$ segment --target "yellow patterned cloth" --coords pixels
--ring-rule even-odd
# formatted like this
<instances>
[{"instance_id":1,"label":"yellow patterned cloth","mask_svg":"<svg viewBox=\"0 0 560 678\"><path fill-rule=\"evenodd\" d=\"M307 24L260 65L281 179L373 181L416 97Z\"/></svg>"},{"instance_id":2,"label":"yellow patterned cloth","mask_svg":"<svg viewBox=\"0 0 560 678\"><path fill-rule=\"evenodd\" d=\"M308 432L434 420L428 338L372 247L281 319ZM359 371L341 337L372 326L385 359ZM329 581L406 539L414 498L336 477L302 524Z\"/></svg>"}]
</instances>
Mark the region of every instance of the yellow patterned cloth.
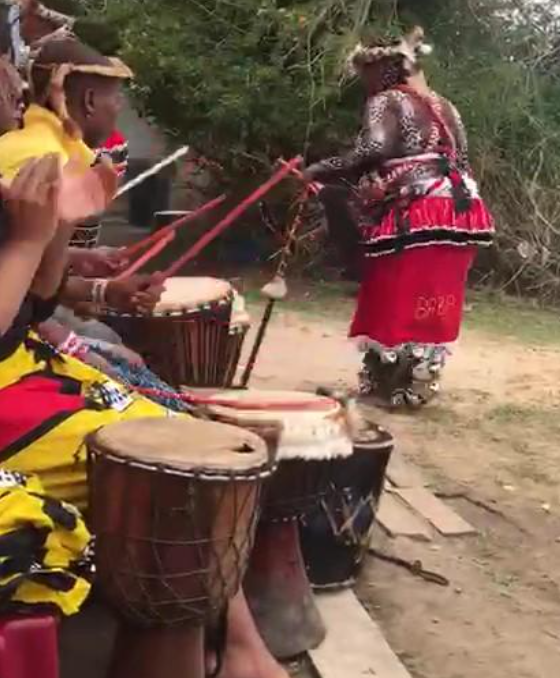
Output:
<instances>
[{"instance_id":1,"label":"yellow patterned cloth","mask_svg":"<svg viewBox=\"0 0 560 678\"><path fill-rule=\"evenodd\" d=\"M87 500L86 459L85 437L102 427L117 422L136 418L181 416L130 391L124 386L113 381L103 374L78 360L57 354L52 348L32 335L11 356L0 362L0 468L39 477L48 495L71 503L81 509L85 508Z\"/></svg>"},{"instance_id":2,"label":"yellow patterned cloth","mask_svg":"<svg viewBox=\"0 0 560 678\"><path fill-rule=\"evenodd\" d=\"M43 487L38 478L0 470L0 612L47 606L56 608L65 615L71 615L77 612L89 594L90 584L80 573L91 537L79 512L72 506L46 496Z\"/></svg>"},{"instance_id":3,"label":"yellow patterned cloth","mask_svg":"<svg viewBox=\"0 0 560 678\"><path fill-rule=\"evenodd\" d=\"M21 167L31 158L44 156L50 154L56 154L60 156L65 164L70 158L85 170L93 164L96 158L94 153L82 140L73 138L65 131L62 123L55 114L45 108L32 104L24 115L24 125L23 129L7 133L0 137L0 175L10 180L16 175Z\"/></svg>"}]
</instances>

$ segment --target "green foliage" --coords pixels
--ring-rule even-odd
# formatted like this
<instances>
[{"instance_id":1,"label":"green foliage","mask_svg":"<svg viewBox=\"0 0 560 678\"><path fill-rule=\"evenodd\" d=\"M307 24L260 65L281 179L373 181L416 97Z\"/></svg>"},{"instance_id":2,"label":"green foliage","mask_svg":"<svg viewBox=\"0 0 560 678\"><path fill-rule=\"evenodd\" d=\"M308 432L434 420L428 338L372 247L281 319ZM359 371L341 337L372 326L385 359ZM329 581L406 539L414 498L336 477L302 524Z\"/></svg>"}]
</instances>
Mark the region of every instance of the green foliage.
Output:
<instances>
[{"instance_id":1,"label":"green foliage","mask_svg":"<svg viewBox=\"0 0 560 678\"><path fill-rule=\"evenodd\" d=\"M112 0L103 16L110 26L119 28L123 56L137 70L136 94L150 112L171 132L186 139L202 153L222 163L230 175L243 176L268 173L271 160L303 152L309 160L340 150L351 141L359 124L362 95L358 86L340 82L345 53L368 31L390 34L420 22L436 46L435 54L426 64L435 89L451 98L461 110L470 133L473 163L498 220L500 231L499 257L495 259L502 282L522 283L542 296L560 297L560 258L555 255L560 234L560 214L556 193L560 178L560 68L543 59L559 32L559 20L552 3L535 3L525 0L260 0ZM529 242L531 257L521 259L516 251L519 244ZM99 16L99 2L93 5L93 18Z\"/></svg>"}]
</instances>

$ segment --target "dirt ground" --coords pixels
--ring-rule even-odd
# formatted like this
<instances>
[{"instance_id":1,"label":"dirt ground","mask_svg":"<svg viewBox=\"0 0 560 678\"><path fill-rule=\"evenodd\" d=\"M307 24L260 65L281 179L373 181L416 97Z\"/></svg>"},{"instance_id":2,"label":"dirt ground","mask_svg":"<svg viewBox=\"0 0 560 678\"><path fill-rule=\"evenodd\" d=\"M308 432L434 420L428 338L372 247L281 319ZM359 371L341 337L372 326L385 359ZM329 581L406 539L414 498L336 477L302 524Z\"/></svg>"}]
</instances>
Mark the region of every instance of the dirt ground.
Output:
<instances>
[{"instance_id":1,"label":"dirt ground","mask_svg":"<svg viewBox=\"0 0 560 678\"><path fill-rule=\"evenodd\" d=\"M368 413L392 432L406 457L421 468L433 491L447 496L457 511L479 529L479 537L440 540L429 544L379 537L379 547L409 559L421 559L425 566L449 577L452 586L445 589L415 578L391 565L369 559L358 588L361 599L382 626L390 643L415 678L553 678L560 676L560 434L560 326L554 315L476 303L462 338L447 369L442 397L436 403L417 415L396 415L372 411ZM252 385L272 388L313 389L319 384L354 384L360 358L344 336L353 303L348 298L332 295L317 298L302 293L297 301L274 316Z\"/></svg>"}]
</instances>

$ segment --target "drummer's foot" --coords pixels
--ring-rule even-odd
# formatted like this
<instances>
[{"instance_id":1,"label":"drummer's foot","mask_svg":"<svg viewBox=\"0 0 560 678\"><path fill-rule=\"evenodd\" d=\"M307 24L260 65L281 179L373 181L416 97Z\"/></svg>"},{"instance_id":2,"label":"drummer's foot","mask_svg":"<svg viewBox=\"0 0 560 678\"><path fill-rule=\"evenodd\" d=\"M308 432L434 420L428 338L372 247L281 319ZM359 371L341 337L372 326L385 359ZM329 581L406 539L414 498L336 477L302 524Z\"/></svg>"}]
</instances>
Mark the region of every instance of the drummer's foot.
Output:
<instances>
[{"instance_id":1,"label":"drummer's foot","mask_svg":"<svg viewBox=\"0 0 560 678\"><path fill-rule=\"evenodd\" d=\"M243 647L235 647L233 646L228 648L224 657L223 666L218 678L290 678L288 673L266 650L266 656L259 656L251 650Z\"/></svg>"},{"instance_id":2,"label":"drummer's foot","mask_svg":"<svg viewBox=\"0 0 560 678\"><path fill-rule=\"evenodd\" d=\"M228 642L223 661L223 666L218 678L289 678L289 675L270 653L266 647L257 629L246 601L244 594L240 592L230 603L228 622Z\"/></svg>"}]
</instances>

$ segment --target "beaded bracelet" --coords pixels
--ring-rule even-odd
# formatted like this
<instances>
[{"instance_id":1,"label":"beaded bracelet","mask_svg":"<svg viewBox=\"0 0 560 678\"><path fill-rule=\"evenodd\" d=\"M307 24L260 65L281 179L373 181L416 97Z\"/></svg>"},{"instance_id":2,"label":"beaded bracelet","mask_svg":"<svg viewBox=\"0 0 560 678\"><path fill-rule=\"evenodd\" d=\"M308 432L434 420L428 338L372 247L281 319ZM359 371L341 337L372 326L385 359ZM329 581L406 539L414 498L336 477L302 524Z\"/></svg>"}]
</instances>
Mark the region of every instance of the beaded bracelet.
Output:
<instances>
[{"instance_id":1,"label":"beaded bracelet","mask_svg":"<svg viewBox=\"0 0 560 678\"><path fill-rule=\"evenodd\" d=\"M57 350L61 353L80 359L84 358L88 351L88 347L74 332L70 332L66 339L57 346Z\"/></svg>"},{"instance_id":2,"label":"beaded bracelet","mask_svg":"<svg viewBox=\"0 0 560 678\"><path fill-rule=\"evenodd\" d=\"M110 280L104 279L95 279L92 286L91 299L94 305L99 306L104 306L106 303L106 291L109 281Z\"/></svg>"}]
</instances>

